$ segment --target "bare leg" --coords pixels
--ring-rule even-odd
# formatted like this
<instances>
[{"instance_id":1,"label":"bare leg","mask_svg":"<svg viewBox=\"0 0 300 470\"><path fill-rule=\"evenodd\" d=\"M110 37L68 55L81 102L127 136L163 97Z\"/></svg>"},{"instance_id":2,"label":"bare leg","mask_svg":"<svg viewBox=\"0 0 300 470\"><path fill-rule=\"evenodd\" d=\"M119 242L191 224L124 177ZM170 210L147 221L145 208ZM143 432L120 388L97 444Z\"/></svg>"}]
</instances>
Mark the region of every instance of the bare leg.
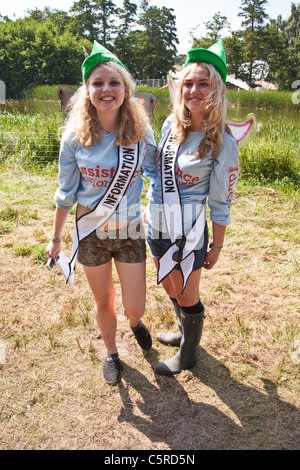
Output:
<instances>
[{"instance_id":1,"label":"bare leg","mask_svg":"<svg viewBox=\"0 0 300 470\"><path fill-rule=\"evenodd\" d=\"M95 302L95 317L103 339L107 349L107 354L113 354L117 353L116 338L116 334L117 320L115 310L115 290L112 278L112 263L110 260L109 262L97 267L91 267L83 266L83 268L94 296Z\"/></svg>"},{"instance_id":2,"label":"bare leg","mask_svg":"<svg viewBox=\"0 0 300 470\"><path fill-rule=\"evenodd\" d=\"M137 263L125 263L117 261L115 262L121 284L123 307L124 305L125 314L129 320L130 327L136 327L139 319L143 316L145 311L146 289L146 266L145 262Z\"/></svg>"},{"instance_id":3,"label":"bare leg","mask_svg":"<svg viewBox=\"0 0 300 470\"><path fill-rule=\"evenodd\" d=\"M146 266L145 262L137 263L128 263L116 262L116 266L119 276L121 284L123 305L124 305L125 314L129 320L129 324L140 347L144 350L149 350L152 346L152 341L151 336L147 328L140 319L143 315L145 310L146 288Z\"/></svg>"}]
</instances>

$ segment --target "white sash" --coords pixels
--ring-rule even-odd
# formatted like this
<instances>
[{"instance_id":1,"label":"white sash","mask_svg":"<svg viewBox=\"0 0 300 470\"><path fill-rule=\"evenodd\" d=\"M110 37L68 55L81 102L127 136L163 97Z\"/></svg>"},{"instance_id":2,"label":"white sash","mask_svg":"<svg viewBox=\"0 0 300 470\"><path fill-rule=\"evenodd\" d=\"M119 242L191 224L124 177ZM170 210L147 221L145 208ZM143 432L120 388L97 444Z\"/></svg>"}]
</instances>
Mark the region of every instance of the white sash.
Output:
<instances>
[{"instance_id":1,"label":"white sash","mask_svg":"<svg viewBox=\"0 0 300 470\"><path fill-rule=\"evenodd\" d=\"M198 244L204 231L206 223L206 204L204 200L203 207L187 236L183 236L183 225L180 195L176 179L175 165L179 147L175 140L174 136L170 133L166 140L162 150L161 172L162 182L162 194L164 214L168 232L172 244L163 256L158 259L159 268L158 271L158 283L160 283L174 268L179 262L183 277L183 284L182 293L184 290L189 277L192 272L195 257L194 251ZM182 245L180 251L178 246ZM178 245L176 244L178 239Z\"/></svg>"},{"instance_id":2,"label":"white sash","mask_svg":"<svg viewBox=\"0 0 300 470\"><path fill-rule=\"evenodd\" d=\"M71 261L69 263L69 275L67 279L67 284L74 271L80 241L105 224L117 209L124 195L130 184L139 162L139 145L137 144L130 147L118 147L118 167L113 178L104 195L91 212L83 215L77 219L77 214L75 223L73 244Z\"/></svg>"}]
</instances>

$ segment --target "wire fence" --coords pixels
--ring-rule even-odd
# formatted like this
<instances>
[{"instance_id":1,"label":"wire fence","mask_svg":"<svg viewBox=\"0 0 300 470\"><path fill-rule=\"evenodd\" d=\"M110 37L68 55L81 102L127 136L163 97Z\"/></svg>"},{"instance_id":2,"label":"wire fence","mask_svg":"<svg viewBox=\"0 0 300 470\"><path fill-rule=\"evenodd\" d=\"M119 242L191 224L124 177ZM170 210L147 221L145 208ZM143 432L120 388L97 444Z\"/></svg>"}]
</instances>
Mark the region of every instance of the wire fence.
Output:
<instances>
[{"instance_id":1,"label":"wire fence","mask_svg":"<svg viewBox=\"0 0 300 470\"><path fill-rule=\"evenodd\" d=\"M61 127L64 121L63 115L60 113L49 115L42 115L36 114L34 115L3 112L0 116L0 161L16 159L24 164L32 165L37 164L47 165L49 163L57 162L59 153L61 133Z\"/></svg>"},{"instance_id":2,"label":"wire fence","mask_svg":"<svg viewBox=\"0 0 300 470\"><path fill-rule=\"evenodd\" d=\"M165 79L147 79L143 80L136 80L136 84L137 86L141 86L156 87L163 87L167 85L167 80Z\"/></svg>"},{"instance_id":3,"label":"wire fence","mask_svg":"<svg viewBox=\"0 0 300 470\"><path fill-rule=\"evenodd\" d=\"M33 130L14 132L4 130L0 128L0 161L2 161L14 158L30 165L46 165L49 163L57 163L58 159L60 143L60 137L58 133L50 133L42 129L33 131Z\"/></svg>"}]
</instances>

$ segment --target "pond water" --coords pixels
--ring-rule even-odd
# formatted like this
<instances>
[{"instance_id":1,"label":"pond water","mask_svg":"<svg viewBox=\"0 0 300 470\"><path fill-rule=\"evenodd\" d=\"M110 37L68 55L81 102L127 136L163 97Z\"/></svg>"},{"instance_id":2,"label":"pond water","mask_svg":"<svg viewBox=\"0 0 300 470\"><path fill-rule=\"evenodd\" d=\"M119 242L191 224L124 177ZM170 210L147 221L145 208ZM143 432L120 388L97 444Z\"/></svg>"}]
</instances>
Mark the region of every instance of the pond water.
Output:
<instances>
[{"instance_id":1,"label":"pond water","mask_svg":"<svg viewBox=\"0 0 300 470\"><path fill-rule=\"evenodd\" d=\"M248 113L254 113L258 122L264 123L272 119L277 121L282 119L290 124L295 126L300 129L300 117L298 111L273 110L269 109L270 110L247 108L241 108L229 107L227 111L227 116L232 119L244 119ZM38 113L45 114L52 114L60 111L60 100L55 101L29 100L7 100L6 105L0 105L0 112L18 112L22 114L34 114ZM154 115L163 120L170 112L167 106L158 102L154 110Z\"/></svg>"}]
</instances>

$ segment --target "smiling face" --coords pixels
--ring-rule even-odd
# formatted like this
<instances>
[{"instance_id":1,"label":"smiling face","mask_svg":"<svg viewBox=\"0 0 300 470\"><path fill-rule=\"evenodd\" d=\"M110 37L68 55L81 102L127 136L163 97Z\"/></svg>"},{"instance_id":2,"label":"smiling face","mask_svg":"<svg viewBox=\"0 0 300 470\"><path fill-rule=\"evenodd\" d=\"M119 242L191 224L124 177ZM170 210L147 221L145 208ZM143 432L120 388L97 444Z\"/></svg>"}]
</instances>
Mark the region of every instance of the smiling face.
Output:
<instances>
[{"instance_id":1,"label":"smiling face","mask_svg":"<svg viewBox=\"0 0 300 470\"><path fill-rule=\"evenodd\" d=\"M210 82L210 77L209 73L205 68L200 65L197 65L188 72L183 81L182 90L182 100L184 104L189 110L191 113L192 118L198 116L196 117L201 117L201 116L206 104L210 101L210 96L213 91Z\"/></svg>"},{"instance_id":2,"label":"smiling face","mask_svg":"<svg viewBox=\"0 0 300 470\"><path fill-rule=\"evenodd\" d=\"M87 95L93 105L96 108L99 119L105 116L116 117L119 110L124 101L125 95L125 86L121 76L115 69L102 66L97 66L91 73L88 80L87 91Z\"/></svg>"}]
</instances>

